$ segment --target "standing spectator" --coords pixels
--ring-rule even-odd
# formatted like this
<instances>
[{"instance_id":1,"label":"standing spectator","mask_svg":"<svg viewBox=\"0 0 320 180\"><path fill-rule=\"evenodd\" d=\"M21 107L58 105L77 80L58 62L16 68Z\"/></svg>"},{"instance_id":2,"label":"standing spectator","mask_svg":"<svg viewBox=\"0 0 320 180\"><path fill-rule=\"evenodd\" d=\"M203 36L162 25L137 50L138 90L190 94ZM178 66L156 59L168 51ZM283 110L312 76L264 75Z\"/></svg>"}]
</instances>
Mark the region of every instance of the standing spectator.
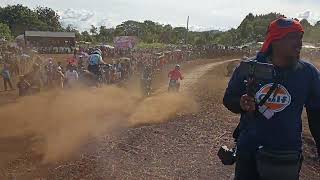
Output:
<instances>
[{"instance_id":1,"label":"standing spectator","mask_svg":"<svg viewBox=\"0 0 320 180\"><path fill-rule=\"evenodd\" d=\"M49 58L48 63L46 66L47 79L47 83L48 87L53 87L53 84L55 72L55 68L53 63L53 59L51 58Z\"/></svg>"},{"instance_id":2,"label":"standing spectator","mask_svg":"<svg viewBox=\"0 0 320 180\"><path fill-rule=\"evenodd\" d=\"M66 71L65 76L67 83L68 87L74 87L79 78L78 74L76 70L76 67L73 65L71 65L69 69Z\"/></svg>"},{"instance_id":3,"label":"standing spectator","mask_svg":"<svg viewBox=\"0 0 320 180\"><path fill-rule=\"evenodd\" d=\"M1 72L2 78L3 76L4 84L4 88L6 92L7 90L7 86L9 83L9 85L12 91L13 90L14 90L12 85L11 80L10 72L8 64L4 64L4 67L2 71Z\"/></svg>"},{"instance_id":4,"label":"standing spectator","mask_svg":"<svg viewBox=\"0 0 320 180\"><path fill-rule=\"evenodd\" d=\"M117 72L119 79L123 80L122 79L123 71L123 67L121 63L122 62L118 62L117 67Z\"/></svg>"},{"instance_id":5,"label":"standing spectator","mask_svg":"<svg viewBox=\"0 0 320 180\"><path fill-rule=\"evenodd\" d=\"M63 66L62 66L61 62L58 62L57 72L58 80L58 85L60 88L64 88L64 81L65 79Z\"/></svg>"},{"instance_id":6,"label":"standing spectator","mask_svg":"<svg viewBox=\"0 0 320 180\"><path fill-rule=\"evenodd\" d=\"M29 81L31 86L30 89L31 90L30 93L32 94L40 92L42 83L42 78L40 77L42 77L39 64L34 63L32 67L32 71L25 75L25 78L28 79L28 83Z\"/></svg>"},{"instance_id":7,"label":"standing spectator","mask_svg":"<svg viewBox=\"0 0 320 180\"><path fill-rule=\"evenodd\" d=\"M302 48L302 42L304 30L300 22L294 20L281 17L270 24L265 42L256 58L257 62L271 62L275 67L277 76L274 78L257 85L257 92L252 96L246 94L246 84L242 81L247 78L246 75L240 75L241 71L239 67L236 68L227 88L223 101L225 106L231 111L235 113L241 114L240 127L237 137L237 158L235 170L235 180L259 180L263 179L282 180L298 180L303 160L302 149L302 122L301 117L304 106L306 108L310 129L320 152L320 128L319 124L320 110L320 72L311 64L300 59L300 51ZM283 95L287 97L284 101L280 102L274 101L270 99L260 105L261 100L255 98L265 89L271 85L275 87L274 91L267 88L268 94L276 94L277 90L283 91ZM267 107L263 111L262 107Z\"/></svg>"},{"instance_id":8,"label":"standing spectator","mask_svg":"<svg viewBox=\"0 0 320 180\"><path fill-rule=\"evenodd\" d=\"M58 64L58 69L57 67L58 71L64 72L64 70L61 62L56 63Z\"/></svg>"},{"instance_id":9,"label":"standing spectator","mask_svg":"<svg viewBox=\"0 0 320 180\"><path fill-rule=\"evenodd\" d=\"M19 64L18 66L19 59L18 61L18 56L14 56L13 62L12 62L10 67L11 69L12 74L19 75L20 73Z\"/></svg>"},{"instance_id":10,"label":"standing spectator","mask_svg":"<svg viewBox=\"0 0 320 180\"><path fill-rule=\"evenodd\" d=\"M27 81L26 80L24 75L21 75L19 78L19 83L18 81L17 86L19 90L19 96L24 96L28 95L28 91L31 86L29 82Z\"/></svg>"},{"instance_id":11,"label":"standing spectator","mask_svg":"<svg viewBox=\"0 0 320 180\"><path fill-rule=\"evenodd\" d=\"M75 55L67 59L67 63L73 65L77 65L78 63L77 56Z\"/></svg>"}]
</instances>

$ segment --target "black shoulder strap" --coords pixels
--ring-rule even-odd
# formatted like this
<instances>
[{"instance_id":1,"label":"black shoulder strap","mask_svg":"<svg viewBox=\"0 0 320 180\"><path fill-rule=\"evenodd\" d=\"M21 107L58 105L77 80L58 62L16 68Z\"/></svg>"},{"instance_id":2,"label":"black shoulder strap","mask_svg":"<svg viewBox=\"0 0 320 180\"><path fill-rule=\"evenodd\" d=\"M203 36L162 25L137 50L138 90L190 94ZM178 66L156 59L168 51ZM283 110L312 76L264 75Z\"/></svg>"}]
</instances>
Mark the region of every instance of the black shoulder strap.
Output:
<instances>
[{"instance_id":1,"label":"black shoulder strap","mask_svg":"<svg viewBox=\"0 0 320 180\"><path fill-rule=\"evenodd\" d=\"M264 105L269 98L270 98L273 93L274 93L273 97L274 99L277 93L278 93L278 89L279 85L283 80L284 78L282 73L279 74L275 77L274 82L272 86L269 91L268 91L266 95L258 104L258 106L260 106Z\"/></svg>"},{"instance_id":2,"label":"black shoulder strap","mask_svg":"<svg viewBox=\"0 0 320 180\"><path fill-rule=\"evenodd\" d=\"M272 87L270 89L267 93L265 97L264 95L264 97L258 104L258 106L261 106L265 104L267 100L271 97L272 93L274 93L278 87L278 83L273 83Z\"/></svg>"}]
</instances>

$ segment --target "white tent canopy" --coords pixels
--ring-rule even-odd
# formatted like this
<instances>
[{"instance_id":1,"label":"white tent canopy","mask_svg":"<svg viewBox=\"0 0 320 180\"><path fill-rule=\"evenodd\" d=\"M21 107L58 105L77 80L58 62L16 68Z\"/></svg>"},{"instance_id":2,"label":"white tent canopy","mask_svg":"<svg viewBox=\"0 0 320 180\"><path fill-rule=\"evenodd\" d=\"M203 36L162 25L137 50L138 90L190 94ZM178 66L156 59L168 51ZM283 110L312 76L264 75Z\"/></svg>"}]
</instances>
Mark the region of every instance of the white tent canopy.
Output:
<instances>
[{"instance_id":1,"label":"white tent canopy","mask_svg":"<svg viewBox=\"0 0 320 180\"><path fill-rule=\"evenodd\" d=\"M110 45L103 45L103 47L110 49L114 49L114 47Z\"/></svg>"}]
</instances>

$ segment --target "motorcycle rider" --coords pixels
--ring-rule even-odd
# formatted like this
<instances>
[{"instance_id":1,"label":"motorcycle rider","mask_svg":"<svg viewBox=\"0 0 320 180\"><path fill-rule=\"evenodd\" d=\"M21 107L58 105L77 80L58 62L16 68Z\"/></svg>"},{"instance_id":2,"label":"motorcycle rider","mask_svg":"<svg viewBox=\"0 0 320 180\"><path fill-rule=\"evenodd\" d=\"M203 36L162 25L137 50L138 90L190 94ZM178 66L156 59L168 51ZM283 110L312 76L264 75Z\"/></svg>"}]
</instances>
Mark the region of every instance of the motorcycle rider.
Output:
<instances>
[{"instance_id":1,"label":"motorcycle rider","mask_svg":"<svg viewBox=\"0 0 320 180\"><path fill-rule=\"evenodd\" d=\"M55 78L56 72L56 67L54 63L53 64L53 60L54 59L50 58L49 57L47 65L45 66L46 70L47 80L47 85L50 87L54 86L53 85L53 83L56 77Z\"/></svg>"},{"instance_id":2,"label":"motorcycle rider","mask_svg":"<svg viewBox=\"0 0 320 180\"><path fill-rule=\"evenodd\" d=\"M88 70L92 73L98 76L100 75L99 65L103 64L107 64L103 61L102 56L102 51L99 49L98 49L94 51L93 52L89 57L88 62Z\"/></svg>"},{"instance_id":3,"label":"motorcycle rider","mask_svg":"<svg viewBox=\"0 0 320 180\"><path fill-rule=\"evenodd\" d=\"M268 29L267 37L261 50L257 55L256 60L263 63L272 63L275 67L277 78L259 85L255 97L251 97L246 94L246 85L244 81L246 78L241 75L240 68L236 68L226 90L223 101L225 105L231 112L241 114L239 132L237 136L237 158L235 172L235 180L280 180L284 179L293 180L298 180L303 158L302 155L302 141L301 137L302 129L302 123L301 116L304 105L307 110L310 129L315 140L319 151L320 137L320 128L319 124L320 110L320 73L314 65L300 59L300 53L302 46L302 40L304 31L302 25L296 20L281 17L271 23ZM275 86L275 91L271 92L273 97L268 99L263 106L257 105L271 88L271 86Z\"/></svg>"},{"instance_id":4,"label":"motorcycle rider","mask_svg":"<svg viewBox=\"0 0 320 180\"><path fill-rule=\"evenodd\" d=\"M174 84L176 86L176 90L179 91L180 85L179 79L182 80L183 80L183 75L182 77L181 69L179 64L177 64L173 70L168 73L168 76L170 80L169 83L169 88Z\"/></svg>"}]
</instances>

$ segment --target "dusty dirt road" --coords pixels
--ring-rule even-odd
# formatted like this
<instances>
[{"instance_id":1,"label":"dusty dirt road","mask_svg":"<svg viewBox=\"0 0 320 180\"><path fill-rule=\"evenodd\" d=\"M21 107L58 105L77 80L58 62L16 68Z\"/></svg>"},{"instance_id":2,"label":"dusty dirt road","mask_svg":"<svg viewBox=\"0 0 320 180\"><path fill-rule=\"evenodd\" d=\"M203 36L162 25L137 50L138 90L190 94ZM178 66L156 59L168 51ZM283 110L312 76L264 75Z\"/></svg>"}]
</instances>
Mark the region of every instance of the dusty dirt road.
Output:
<instances>
[{"instance_id":1,"label":"dusty dirt road","mask_svg":"<svg viewBox=\"0 0 320 180\"><path fill-rule=\"evenodd\" d=\"M215 62L198 66L194 69L189 71L185 76L186 80L182 84L182 91L187 92L186 96L195 99L199 106L199 110L191 114L185 113L179 113L167 122L158 124L134 128L124 129L97 138L93 138L81 148L80 152L75 153L73 157L66 161L61 161L45 165L41 163L41 157L28 150L28 141L16 139L18 144L16 148L26 148L25 154L17 154L7 162L1 172L3 179L86 179L90 180L119 179L208 179L227 180L232 178L233 171L233 167L223 166L219 161L216 155L218 148L223 144L231 145L232 141L231 134L238 121L238 116L234 115L226 110L221 103L221 98L229 77L225 77L226 63L222 62ZM302 179L311 180L320 178L320 168L312 159L312 154L314 150L313 144L309 142L305 142L307 151L305 153L306 160L302 172ZM162 89L166 89L166 85L162 85Z\"/></svg>"},{"instance_id":2,"label":"dusty dirt road","mask_svg":"<svg viewBox=\"0 0 320 180\"><path fill-rule=\"evenodd\" d=\"M183 75L183 80L181 83L181 88L180 86L182 92L187 92L189 87L190 88L193 85L203 76L214 67L218 66L222 64L226 64L232 62L238 61L240 59L232 59L228 60L225 60L217 62L208 62L202 65L194 66L196 67L190 70L190 71ZM158 88L154 94L164 93L166 92L168 88L167 84L164 84L166 85L162 85L159 89Z\"/></svg>"}]
</instances>

